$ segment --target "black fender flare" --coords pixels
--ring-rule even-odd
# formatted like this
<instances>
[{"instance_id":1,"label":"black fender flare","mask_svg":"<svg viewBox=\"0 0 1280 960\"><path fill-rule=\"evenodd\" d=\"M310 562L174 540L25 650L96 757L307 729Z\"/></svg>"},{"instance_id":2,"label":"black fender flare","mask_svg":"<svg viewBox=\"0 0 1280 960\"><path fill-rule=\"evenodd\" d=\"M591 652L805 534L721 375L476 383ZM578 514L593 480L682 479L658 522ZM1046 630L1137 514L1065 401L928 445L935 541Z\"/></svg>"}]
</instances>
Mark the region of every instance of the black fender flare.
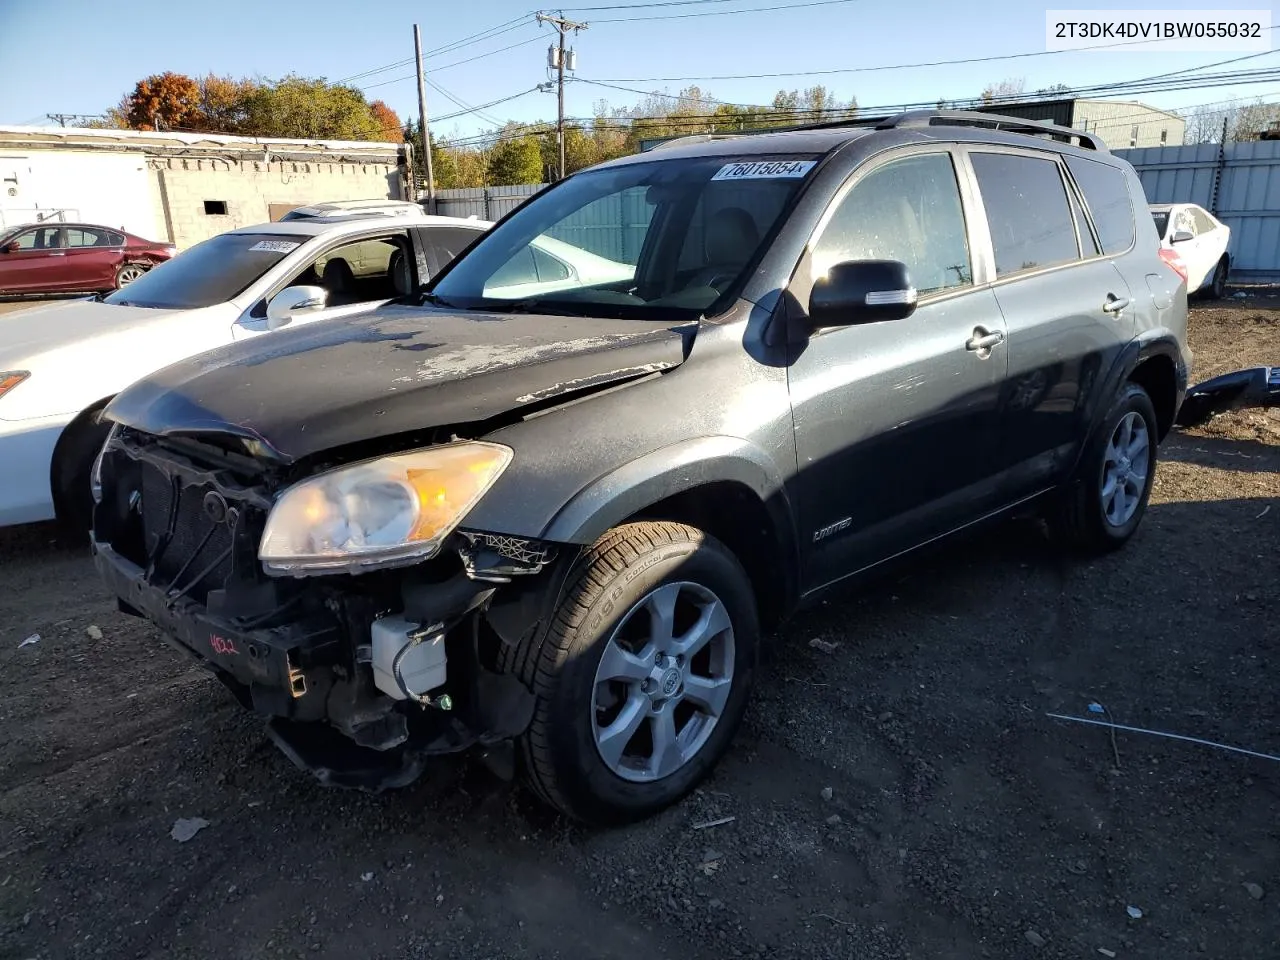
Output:
<instances>
[{"instance_id":1,"label":"black fender flare","mask_svg":"<svg viewBox=\"0 0 1280 960\"><path fill-rule=\"evenodd\" d=\"M770 520L781 570L785 570L788 582L782 585L788 603L798 595L799 548L795 516L780 469L763 449L747 440L733 436L715 435L682 441L659 448L619 466L584 486L566 502L546 524L540 539L564 544L590 544L612 527L673 496L718 483L732 483L746 489L761 502Z\"/></svg>"},{"instance_id":2,"label":"black fender flare","mask_svg":"<svg viewBox=\"0 0 1280 960\"><path fill-rule=\"evenodd\" d=\"M1087 428L1084 435L1090 437L1099 429L1110 405L1110 401L1139 366L1154 357L1163 356L1173 363L1175 374L1175 398L1171 423L1176 422L1177 413L1186 394L1188 372L1187 363L1177 339L1171 331L1160 330L1138 337L1125 344L1105 374L1103 382L1097 389L1092 390L1089 405L1083 413ZM1077 460L1083 453L1086 444L1081 444L1077 452Z\"/></svg>"}]
</instances>

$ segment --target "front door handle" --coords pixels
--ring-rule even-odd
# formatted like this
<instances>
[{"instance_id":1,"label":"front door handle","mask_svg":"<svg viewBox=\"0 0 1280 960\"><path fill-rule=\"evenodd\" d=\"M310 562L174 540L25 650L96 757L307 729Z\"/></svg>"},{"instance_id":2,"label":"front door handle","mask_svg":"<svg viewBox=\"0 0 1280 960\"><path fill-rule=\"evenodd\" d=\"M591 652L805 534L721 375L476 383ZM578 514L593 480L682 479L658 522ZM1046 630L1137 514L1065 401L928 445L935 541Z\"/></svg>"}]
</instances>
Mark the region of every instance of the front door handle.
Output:
<instances>
[{"instance_id":1,"label":"front door handle","mask_svg":"<svg viewBox=\"0 0 1280 960\"><path fill-rule=\"evenodd\" d=\"M1005 334L1000 331L990 331L980 326L974 329L972 337L966 343L966 349L977 353L982 358L989 356L993 348L1004 342Z\"/></svg>"},{"instance_id":2,"label":"front door handle","mask_svg":"<svg viewBox=\"0 0 1280 960\"><path fill-rule=\"evenodd\" d=\"M1126 297L1118 297L1113 294L1109 294L1107 299L1102 308L1104 312L1118 316L1130 303L1130 298Z\"/></svg>"},{"instance_id":3,"label":"front door handle","mask_svg":"<svg viewBox=\"0 0 1280 960\"><path fill-rule=\"evenodd\" d=\"M65 252L48 252L47 255L51 257L63 257L66 255Z\"/></svg>"}]
</instances>

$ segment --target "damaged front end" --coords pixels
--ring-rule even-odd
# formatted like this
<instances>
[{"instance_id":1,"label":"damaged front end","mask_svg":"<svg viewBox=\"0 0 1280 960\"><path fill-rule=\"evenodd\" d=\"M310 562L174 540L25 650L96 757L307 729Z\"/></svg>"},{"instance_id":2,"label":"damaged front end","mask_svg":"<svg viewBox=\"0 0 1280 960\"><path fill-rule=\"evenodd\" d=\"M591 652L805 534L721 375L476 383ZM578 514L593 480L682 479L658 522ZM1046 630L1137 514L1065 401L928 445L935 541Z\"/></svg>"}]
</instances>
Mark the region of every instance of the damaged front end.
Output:
<instances>
[{"instance_id":1,"label":"damaged front end","mask_svg":"<svg viewBox=\"0 0 1280 960\"><path fill-rule=\"evenodd\" d=\"M117 425L106 444L95 472L94 563L125 611L153 620L169 641L213 671L246 707L268 718L268 734L289 757L327 783L376 790L408 784L422 773L427 757L481 747L500 772L510 773L510 741L524 731L533 713L533 696L522 682L499 669L503 644L516 644L542 620L565 562L552 544L447 527L431 551L403 551L390 562L333 563L296 557L273 567L263 558L283 502L312 479L291 474L291 466L251 454L252 445L232 436L159 437ZM314 515L332 501L320 497L319 506L303 501L299 518L322 527L332 519ZM419 515L432 504L414 504Z\"/></svg>"}]
</instances>

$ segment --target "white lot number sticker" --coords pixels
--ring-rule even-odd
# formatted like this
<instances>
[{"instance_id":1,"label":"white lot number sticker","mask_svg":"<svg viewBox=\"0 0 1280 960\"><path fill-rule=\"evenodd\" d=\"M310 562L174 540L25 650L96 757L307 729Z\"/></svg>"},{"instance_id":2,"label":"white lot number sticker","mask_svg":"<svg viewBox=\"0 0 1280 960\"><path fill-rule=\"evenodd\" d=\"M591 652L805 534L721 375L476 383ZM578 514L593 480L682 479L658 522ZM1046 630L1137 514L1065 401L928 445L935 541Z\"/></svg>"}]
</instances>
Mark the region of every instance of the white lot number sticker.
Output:
<instances>
[{"instance_id":1,"label":"white lot number sticker","mask_svg":"<svg viewBox=\"0 0 1280 960\"><path fill-rule=\"evenodd\" d=\"M280 240L264 240L255 244L249 248L250 252L260 251L265 252L284 253L288 253L298 248L302 244L299 242Z\"/></svg>"},{"instance_id":2,"label":"white lot number sticker","mask_svg":"<svg viewBox=\"0 0 1280 960\"><path fill-rule=\"evenodd\" d=\"M724 166L712 177L712 181L791 178L802 178L815 166L816 160L784 160L730 163Z\"/></svg>"}]
</instances>

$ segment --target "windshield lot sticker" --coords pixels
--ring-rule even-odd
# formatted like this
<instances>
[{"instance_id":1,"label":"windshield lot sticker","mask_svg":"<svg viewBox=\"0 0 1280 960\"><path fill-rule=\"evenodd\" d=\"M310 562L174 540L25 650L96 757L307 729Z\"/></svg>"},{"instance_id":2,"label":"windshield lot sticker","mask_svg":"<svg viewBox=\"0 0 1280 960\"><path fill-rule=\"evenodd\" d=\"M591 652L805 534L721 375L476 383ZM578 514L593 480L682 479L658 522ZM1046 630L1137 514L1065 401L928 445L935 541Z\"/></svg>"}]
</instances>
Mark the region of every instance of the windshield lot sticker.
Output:
<instances>
[{"instance_id":1,"label":"windshield lot sticker","mask_svg":"<svg viewBox=\"0 0 1280 960\"><path fill-rule=\"evenodd\" d=\"M806 175L815 165L816 161L810 160L776 160L756 162L740 162L728 164L721 168L710 180L714 181L757 179L800 178Z\"/></svg>"},{"instance_id":2,"label":"windshield lot sticker","mask_svg":"<svg viewBox=\"0 0 1280 960\"><path fill-rule=\"evenodd\" d=\"M281 253L288 253L298 248L302 244L298 242L283 240L264 240L255 244L249 248L249 252L259 251Z\"/></svg>"}]
</instances>

